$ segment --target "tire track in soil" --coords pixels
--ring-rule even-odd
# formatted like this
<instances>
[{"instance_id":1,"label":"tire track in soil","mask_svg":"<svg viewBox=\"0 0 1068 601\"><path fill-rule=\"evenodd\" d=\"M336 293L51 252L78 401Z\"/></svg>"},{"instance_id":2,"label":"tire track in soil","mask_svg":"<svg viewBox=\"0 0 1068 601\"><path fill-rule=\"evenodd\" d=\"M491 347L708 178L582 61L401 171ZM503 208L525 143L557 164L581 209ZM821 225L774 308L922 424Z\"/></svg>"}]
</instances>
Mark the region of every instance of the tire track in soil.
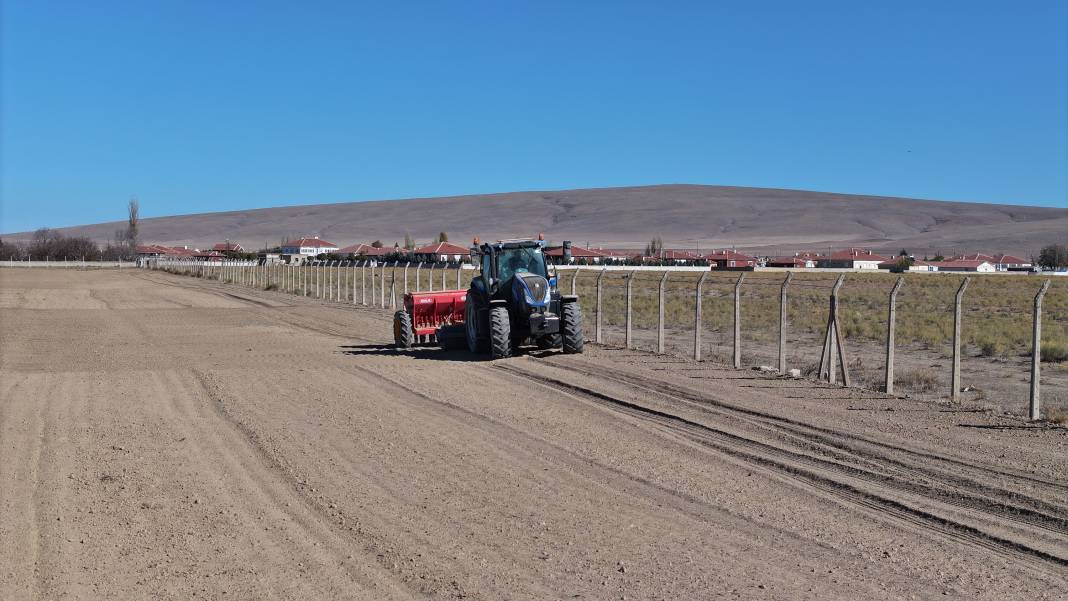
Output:
<instances>
[{"instance_id":1,"label":"tire track in soil","mask_svg":"<svg viewBox=\"0 0 1068 601\"><path fill-rule=\"evenodd\" d=\"M37 597L42 589L42 573L39 568L42 542L40 518L36 503L40 481L39 477L44 423L40 406L36 401L40 394L43 376L22 374L23 378L16 380L13 373L9 379L16 381L0 399L4 407L3 419L0 423L0 451L4 451L0 463L0 476L3 482L14 482L20 485L0 489L0 508L6 513L0 524L0 537L4 542L0 547L2 563L9 571L0 575L0 598Z\"/></svg>"},{"instance_id":2,"label":"tire track in soil","mask_svg":"<svg viewBox=\"0 0 1068 601\"><path fill-rule=\"evenodd\" d=\"M1068 491L1067 485L989 468L942 456L881 442L870 438L812 425L712 399L665 383L636 378L631 375L613 370L610 378L624 382L631 386L706 413L745 420L762 427L775 430L801 441L804 448L846 461L862 461L891 473L909 474L957 486L962 492L956 495L933 486L910 483L923 489L915 491L928 495L938 495L943 501L975 509L994 509L1007 519L1022 520L1042 528L1068 535L1068 508L984 482L978 482L953 472L950 467L939 469L916 464L921 460L947 463L957 468L963 467L981 474L1012 478L1045 486L1058 490ZM547 363L556 368L603 380L606 374L549 359ZM868 445L908 457L912 461L896 459L887 454L864 449L861 445ZM1028 505L1030 509L1007 504L1007 502ZM988 493L993 493L999 500L988 499Z\"/></svg>"},{"instance_id":3,"label":"tire track in soil","mask_svg":"<svg viewBox=\"0 0 1068 601\"><path fill-rule=\"evenodd\" d=\"M268 515L269 530L264 530L276 555L282 557L291 555L295 545L299 554L310 558L320 565L313 575L320 592L330 591L335 596L342 595L356 583L365 591L376 591L376 597L409 598L410 592L396 587L389 574L377 566L363 566L346 559L352 554L351 546L330 515L301 492L300 488L262 448L248 430L223 410L205 374L199 370L191 370L185 376L172 372L167 375L166 389L182 393L170 396L173 409L181 422L192 426L188 435L195 445L200 465L213 466L231 496L237 501L252 500L248 505L258 507ZM246 511L247 522L256 522L256 518ZM348 577L342 578L334 570L337 566Z\"/></svg>"},{"instance_id":4,"label":"tire track in soil","mask_svg":"<svg viewBox=\"0 0 1068 601\"><path fill-rule=\"evenodd\" d=\"M671 414L581 386L526 371L511 365L497 365L496 368L527 379L548 389L586 399L628 415L678 431L688 438L726 455L772 470L850 503L873 510L877 516L889 515L926 531L935 531L968 545L981 547L1003 556L1018 560L1041 560L1055 575L1068 566L1068 559L1033 548L1019 542L989 534L978 529L867 491L800 466L813 463L814 458L790 452ZM828 466L816 465L820 468L849 475L850 471L840 470L833 464Z\"/></svg>"}]
</instances>

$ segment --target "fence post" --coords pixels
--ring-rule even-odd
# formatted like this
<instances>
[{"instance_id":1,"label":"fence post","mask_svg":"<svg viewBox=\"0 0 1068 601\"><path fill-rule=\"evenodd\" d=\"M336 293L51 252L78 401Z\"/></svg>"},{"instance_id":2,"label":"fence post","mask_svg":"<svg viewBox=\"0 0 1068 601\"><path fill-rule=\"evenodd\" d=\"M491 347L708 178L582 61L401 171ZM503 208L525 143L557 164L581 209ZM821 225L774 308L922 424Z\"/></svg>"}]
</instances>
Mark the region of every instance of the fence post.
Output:
<instances>
[{"instance_id":1,"label":"fence post","mask_svg":"<svg viewBox=\"0 0 1068 601\"><path fill-rule=\"evenodd\" d=\"M441 290L443 291L447 289L447 284L446 280L447 274L447 263L444 263L441 272Z\"/></svg>"},{"instance_id":2,"label":"fence post","mask_svg":"<svg viewBox=\"0 0 1068 601\"><path fill-rule=\"evenodd\" d=\"M431 263L428 274L428 291L433 292L434 290L433 285L434 287L433 273L436 263Z\"/></svg>"},{"instance_id":3,"label":"fence post","mask_svg":"<svg viewBox=\"0 0 1068 601\"><path fill-rule=\"evenodd\" d=\"M391 310L396 308L396 285L395 287L397 261L395 262L393 268L391 272L390 295L390 308Z\"/></svg>"},{"instance_id":4,"label":"fence post","mask_svg":"<svg viewBox=\"0 0 1068 601\"><path fill-rule=\"evenodd\" d=\"M841 274L837 279L832 288L829 301L829 310L828 321L818 374L821 379L826 373L827 381L832 384L836 381L837 363L841 361L842 373L842 379L845 386L849 386L849 376L844 354L838 316L838 296L840 288L844 282L845 274Z\"/></svg>"},{"instance_id":5,"label":"fence post","mask_svg":"<svg viewBox=\"0 0 1068 601\"><path fill-rule=\"evenodd\" d=\"M576 289L577 291L577 277L580 270L576 267L573 271L573 276L571 281L570 294L573 296L577 294Z\"/></svg>"},{"instance_id":6,"label":"fence post","mask_svg":"<svg viewBox=\"0 0 1068 601\"><path fill-rule=\"evenodd\" d=\"M658 321L657 353L662 354L665 352L665 315L666 293L666 282L671 271L665 271L659 283Z\"/></svg>"},{"instance_id":7,"label":"fence post","mask_svg":"<svg viewBox=\"0 0 1068 601\"><path fill-rule=\"evenodd\" d=\"M1032 353L1029 410L1029 416L1032 421L1039 420L1041 416L1040 395L1040 373L1041 351L1041 319L1043 298L1050 285L1051 281L1047 278L1034 299Z\"/></svg>"},{"instance_id":8,"label":"fence post","mask_svg":"<svg viewBox=\"0 0 1068 601\"><path fill-rule=\"evenodd\" d=\"M407 261L404 267L403 274L404 279L402 289L403 287L403 294L407 295L408 291L408 270L410 265L410 261Z\"/></svg>"},{"instance_id":9,"label":"fence post","mask_svg":"<svg viewBox=\"0 0 1068 601\"><path fill-rule=\"evenodd\" d=\"M695 319L694 342L694 361L701 361L701 340L702 316L703 284L711 271L704 271L695 288Z\"/></svg>"},{"instance_id":10,"label":"fence post","mask_svg":"<svg viewBox=\"0 0 1068 601\"><path fill-rule=\"evenodd\" d=\"M457 290L461 289L461 282L462 268L463 262L457 262L456 287Z\"/></svg>"},{"instance_id":11,"label":"fence post","mask_svg":"<svg viewBox=\"0 0 1068 601\"><path fill-rule=\"evenodd\" d=\"M779 374L786 374L786 356L785 341L787 294L787 290L793 276L793 272L789 271L781 286L780 297L779 336L778 361L778 368Z\"/></svg>"},{"instance_id":12,"label":"fence post","mask_svg":"<svg viewBox=\"0 0 1068 601\"><path fill-rule=\"evenodd\" d=\"M625 336L625 349L632 349L632 284L635 271L631 271L627 276L626 287L626 295Z\"/></svg>"},{"instance_id":13,"label":"fence post","mask_svg":"<svg viewBox=\"0 0 1068 601\"><path fill-rule=\"evenodd\" d=\"M370 284L371 282L370 293L371 302L370 306L375 306L374 303L376 297L375 288L375 263L372 263L370 267Z\"/></svg>"},{"instance_id":14,"label":"fence post","mask_svg":"<svg viewBox=\"0 0 1068 601\"><path fill-rule=\"evenodd\" d=\"M361 268L361 291L362 305L367 307L367 290L366 286L367 272L367 268L371 262L365 259Z\"/></svg>"},{"instance_id":15,"label":"fence post","mask_svg":"<svg viewBox=\"0 0 1068 601\"><path fill-rule=\"evenodd\" d=\"M904 277L900 276L889 294L886 354L885 379L884 392L889 395L894 394L894 378L895 344L896 304L897 295L904 282Z\"/></svg>"},{"instance_id":16,"label":"fence post","mask_svg":"<svg viewBox=\"0 0 1068 601\"><path fill-rule=\"evenodd\" d=\"M381 271L380 294L380 308L386 308L385 299L385 276L386 278L385 270L386 266L384 263ZM396 266L396 260L393 265Z\"/></svg>"},{"instance_id":17,"label":"fence post","mask_svg":"<svg viewBox=\"0 0 1068 601\"><path fill-rule=\"evenodd\" d=\"M595 326L595 342L599 344L603 342L602 331L602 325L603 321L602 317L603 311L602 301L603 295L603 279L606 273L606 269L602 268L601 274L599 274L596 284L596 313L597 311Z\"/></svg>"},{"instance_id":18,"label":"fence post","mask_svg":"<svg viewBox=\"0 0 1068 601\"><path fill-rule=\"evenodd\" d=\"M970 282L970 277L965 277L955 296L954 313L953 356L951 384L952 384L951 399L954 403L960 403L960 374L962 321L961 310L962 300L964 293Z\"/></svg>"},{"instance_id":19,"label":"fence post","mask_svg":"<svg viewBox=\"0 0 1068 601\"><path fill-rule=\"evenodd\" d=\"M420 288L421 284L420 281L421 277L420 274L423 262L419 261L417 265L416 273L415 292L420 292Z\"/></svg>"},{"instance_id":20,"label":"fence post","mask_svg":"<svg viewBox=\"0 0 1068 601\"><path fill-rule=\"evenodd\" d=\"M741 368L741 288L746 272L742 272L739 276L735 284L734 291L734 325L733 348L733 362L736 369Z\"/></svg>"}]
</instances>

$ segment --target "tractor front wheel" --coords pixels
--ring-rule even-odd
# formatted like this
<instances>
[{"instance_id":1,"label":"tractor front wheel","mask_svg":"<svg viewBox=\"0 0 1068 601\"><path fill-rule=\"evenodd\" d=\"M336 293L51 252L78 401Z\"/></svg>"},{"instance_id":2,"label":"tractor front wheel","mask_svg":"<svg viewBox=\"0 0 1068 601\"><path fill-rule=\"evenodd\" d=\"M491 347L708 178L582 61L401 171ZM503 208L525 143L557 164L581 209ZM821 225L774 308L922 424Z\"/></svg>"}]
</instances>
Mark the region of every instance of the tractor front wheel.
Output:
<instances>
[{"instance_id":1,"label":"tractor front wheel","mask_svg":"<svg viewBox=\"0 0 1068 601\"><path fill-rule=\"evenodd\" d=\"M398 348L408 349L414 347L415 343L415 337L411 317L406 311L402 310L395 313L393 327L394 331L395 345Z\"/></svg>"},{"instance_id":2,"label":"tractor front wheel","mask_svg":"<svg viewBox=\"0 0 1068 601\"><path fill-rule=\"evenodd\" d=\"M563 352L569 354L575 354L582 353L584 348L584 342L583 319L581 308L578 302L571 302L563 304L562 315L561 326L563 342Z\"/></svg>"},{"instance_id":3,"label":"tractor front wheel","mask_svg":"<svg viewBox=\"0 0 1068 601\"><path fill-rule=\"evenodd\" d=\"M513 344L510 329L510 320L507 307L499 306L491 306L489 312L489 316L491 356L492 359L498 359L511 357L513 353Z\"/></svg>"}]
</instances>

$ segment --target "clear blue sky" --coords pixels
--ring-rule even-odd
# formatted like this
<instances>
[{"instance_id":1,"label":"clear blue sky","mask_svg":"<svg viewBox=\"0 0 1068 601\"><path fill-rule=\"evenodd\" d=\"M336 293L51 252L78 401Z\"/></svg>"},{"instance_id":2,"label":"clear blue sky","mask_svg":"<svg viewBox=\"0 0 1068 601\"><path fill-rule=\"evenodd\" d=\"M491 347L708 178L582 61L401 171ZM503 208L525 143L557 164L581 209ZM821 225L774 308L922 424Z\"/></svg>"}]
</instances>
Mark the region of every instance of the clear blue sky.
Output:
<instances>
[{"instance_id":1,"label":"clear blue sky","mask_svg":"<svg viewBox=\"0 0 1068 601\"><path fill-rule=\"evenodd\" d=\"M1068 2L1054 1L820 2L465 2L141 2L4 0L2 34L2 205L0 232L123 219L126 199L139 196L145 216L295 204L524 190L671 183L731 184L1068 207Z\"/></svg>"}]
</instances>

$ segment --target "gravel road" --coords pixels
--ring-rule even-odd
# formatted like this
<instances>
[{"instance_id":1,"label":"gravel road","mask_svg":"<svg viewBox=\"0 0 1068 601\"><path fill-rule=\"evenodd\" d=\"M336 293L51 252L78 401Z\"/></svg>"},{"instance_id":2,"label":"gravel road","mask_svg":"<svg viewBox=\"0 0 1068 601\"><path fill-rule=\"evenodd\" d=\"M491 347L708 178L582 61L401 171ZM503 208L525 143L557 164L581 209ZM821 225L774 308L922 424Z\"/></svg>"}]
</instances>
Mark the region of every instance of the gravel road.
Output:
<instances>
[{"instance_id":1,"label":"gravel road","mask_svg":"<svg viewBox=\"0 0 1068 601\"><path fill-rule=\"evenodd\" d=\"M431 348L393 350L388 313L155 272L0 269L0 599L929 599L1063 599L1068 597L1068 430L958 406L906 400L639 352L592 346L581 357L536 352L494 363Z\"/></svg>"}]
</instances>

